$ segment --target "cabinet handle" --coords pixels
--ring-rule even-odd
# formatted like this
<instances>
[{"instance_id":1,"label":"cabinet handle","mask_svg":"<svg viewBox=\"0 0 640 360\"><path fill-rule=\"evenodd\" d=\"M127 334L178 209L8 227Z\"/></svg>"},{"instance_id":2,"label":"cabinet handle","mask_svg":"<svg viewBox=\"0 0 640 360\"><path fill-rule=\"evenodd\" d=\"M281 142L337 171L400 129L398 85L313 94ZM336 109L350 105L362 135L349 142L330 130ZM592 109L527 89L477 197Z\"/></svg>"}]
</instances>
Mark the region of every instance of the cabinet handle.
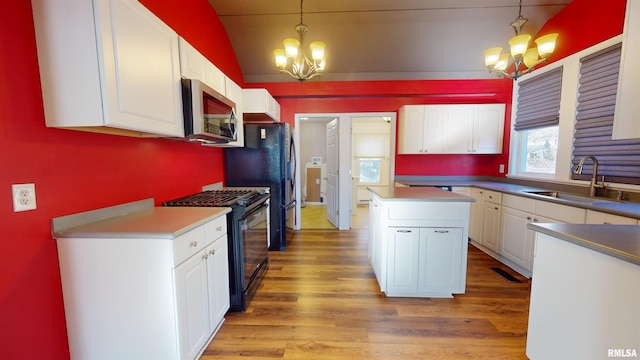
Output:
<instances>
[{"instance_id":1,"label":"cabinet handle","mask_svg":"<svg viewBox=\"0 0 640 360\"><path fill-rule=\"evenodd\" d=\"M529 216L527 216L526 219L530 221L531 220L533 219Z\"/></svg>"},{"instance_id":2,"label":"cabinet handle","mask_svg":"<svg viewBox=\"0 0 640 360\"><path fill-rule=\"evenodd\" d=\"M190 243L190 246L195 248L195 246L196 248L198 244L197 241L194 241Z\"/></svg>"},{"instance_id":3,"label":"cabinet handle","mask_svg":"<svg viewBox=\"0 0 640 360\"><path fill-rule=\"evenodd\" d=\"M536 218L533 219L534 222L538 222L539 220Z\"/></svg>"},{"instance_id":4,"label":"cabinet handle","mask_svg":"<svg viewBox=\"0 0 640 360\"><path fill-rule=\"evenodd\" d=\"M206 260L208 257L207 253L205 252L202 256L202 260Z\"/></svg>"},{"instance_id":5,"label":"cabinet handle","mask_svg":"<svg viewBox=\"0 0 640 360\"><path fill-rule=\"evenodd\" d=\"M410 233L413 231L411 230L397 230L397 232L402 233Z\"/></svg>"},{"instance_id":6,"label":"cabinet handle","mask_svg":"<svg viewBox=\"0 0 640 360\"><path fill-rule=\"evenodd\" d=\"M602 223L604 224L610 224L610 222L606 221L604 222Z\"/></svg>"},{"instance_id":7,"label":"cabinet handle","mask_svg":"<svg viewBox=\"0 0 640 360\"><path fill-rule=\"evenodd\" d=\"M212 250L208 253L213 256L214 254L215 256L215 250Z\"/></svg>"},{"instance_id":8,"label":"cabinet handle","mask_svg":"<svg viewBox=\"0 0 640 360\"><path fill-rule=\"evenodd\" d=\"M438 233L449 233L449 231L447 230L436 230L433 232Z\"/></svg>"},{"instance_id":9,"label":"cabinet handle","mask_svg":"<svg viewBox=\"0 0 640 360\"><path fill-rule=\"evenodd\" d=\"M497 207L493 208L496 210L499 210L499 208Z\"/></svg>"},{"instance_id":10,"label":"cabinet handle","mask_svg":"<svg viewBox=\"0 0 640 360\"><path fill-rule=\"evenodd\" d=\"M219 225L216 229L216 231L221 232L222 232L222 227L220 226Z\"/></svg>"}]
</instances>

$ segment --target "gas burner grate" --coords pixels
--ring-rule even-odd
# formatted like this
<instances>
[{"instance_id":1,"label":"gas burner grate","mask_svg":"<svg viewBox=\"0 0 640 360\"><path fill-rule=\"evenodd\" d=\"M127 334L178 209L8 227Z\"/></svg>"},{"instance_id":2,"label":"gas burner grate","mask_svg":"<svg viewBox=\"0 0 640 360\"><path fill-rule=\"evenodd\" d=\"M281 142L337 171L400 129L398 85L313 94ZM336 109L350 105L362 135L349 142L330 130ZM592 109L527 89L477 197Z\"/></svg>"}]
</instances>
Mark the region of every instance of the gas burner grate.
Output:
<instances>
[{"instance_id":1,"label":"gas burner grate","mask_svg":"<svg viewBox=\"0 0 640 360\"><path fill-rule=\"evenodd\" d=\"M246 198L252 195L256 191L248 190L226 190L210 190L165 202L163 205L168 206L189 206L212 207L222 207L236 205L241 205L242 199Z\"/></svg>"}]
</instances>

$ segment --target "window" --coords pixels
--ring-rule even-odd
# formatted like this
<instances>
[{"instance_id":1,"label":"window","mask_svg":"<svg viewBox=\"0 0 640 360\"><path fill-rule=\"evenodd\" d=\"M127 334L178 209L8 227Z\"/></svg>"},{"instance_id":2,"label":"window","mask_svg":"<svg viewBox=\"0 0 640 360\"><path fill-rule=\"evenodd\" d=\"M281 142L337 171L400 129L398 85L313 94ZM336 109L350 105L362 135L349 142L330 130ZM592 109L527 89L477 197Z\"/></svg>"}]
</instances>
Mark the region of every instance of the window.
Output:
<instances>
[{"instance_id":1,"label":"window","mask_svg":"<svg viewBox=\"0 0 640 360\"><path fill-rule=\"evenodd\" d=\"M558 126L550 126L552 127L539 128L525 131L523 135L524 150L523 152L525 157L524 162L524 171L528 173L555 174L556 157L558 146Z\"/></svg>"},{"instance_id":2,"label":"window","mask_svg":"<svg viewBox=\"0 0 640 360\"><path fill-rule=\"evenodd\" d=\"M381 183L381 168L382 158L358 158L359 165L360 183Z\"/></svg>"},{"instance_id":3,"label":"window","mask_svg":"<svg viewBox=\"0 0 640 360\"><path fill-rule=\"evenodd\" d=\"M539 175L555 175L558 141L559 119L563 68L559 67L523 81L518 84L518 102L514 127L517 132L520 146L520 157L516 162L516 172Z\"/></svg>"}]
</instances>

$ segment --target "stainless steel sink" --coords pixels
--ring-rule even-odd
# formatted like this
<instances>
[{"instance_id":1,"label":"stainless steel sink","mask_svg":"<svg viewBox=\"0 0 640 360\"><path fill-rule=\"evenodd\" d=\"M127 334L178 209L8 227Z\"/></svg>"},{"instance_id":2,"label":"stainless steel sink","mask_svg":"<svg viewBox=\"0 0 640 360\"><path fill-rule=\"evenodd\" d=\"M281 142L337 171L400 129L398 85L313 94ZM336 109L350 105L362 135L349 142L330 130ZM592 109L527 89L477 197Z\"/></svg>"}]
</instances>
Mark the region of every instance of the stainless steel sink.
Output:
<instances>
[{"instance_id":1,"label":"stainless steel sink","mask_svg":"<svg viewBox=\"0 0 640 360\"><path fill-rule=\"evenodd\" d=\"M560 192L550 191L524 191L526 193L543 197L547 197L561 199L569 201L594 203L595 202L610 203L615 201L606 199L594 197L583 196L572 194Z\"/></svg>"}]
</instances>

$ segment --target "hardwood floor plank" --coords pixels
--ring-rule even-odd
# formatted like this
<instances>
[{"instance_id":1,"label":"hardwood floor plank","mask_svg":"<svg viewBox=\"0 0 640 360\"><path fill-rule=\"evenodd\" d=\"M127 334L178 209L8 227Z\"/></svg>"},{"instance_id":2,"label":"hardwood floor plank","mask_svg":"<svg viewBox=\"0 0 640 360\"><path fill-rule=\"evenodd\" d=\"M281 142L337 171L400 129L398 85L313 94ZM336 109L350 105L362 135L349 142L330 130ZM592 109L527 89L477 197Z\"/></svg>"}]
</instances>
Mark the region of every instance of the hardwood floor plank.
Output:
<instances>
[{"instance_id":1,"label":"hardwood floor plank","mask_svg":"<svg viewBox=\"0 0 640 360\"><path fill-rule=\"evenodd\" d=\"M271 264L268 273L245 313L228 313L221 329L205 351L201 359L347 359L352 360L399 359L526 359L525 350L530 286L530 281L513 273L522 283L509 283L492 271L490 267L508 268L470 245L466 294L455 295L454 299L404 298L388 298L380 291L368 259L367 230L338 231L334 230L304 230L295 233L285 252L270 252Z\"/></svg>"}]
</instances>

